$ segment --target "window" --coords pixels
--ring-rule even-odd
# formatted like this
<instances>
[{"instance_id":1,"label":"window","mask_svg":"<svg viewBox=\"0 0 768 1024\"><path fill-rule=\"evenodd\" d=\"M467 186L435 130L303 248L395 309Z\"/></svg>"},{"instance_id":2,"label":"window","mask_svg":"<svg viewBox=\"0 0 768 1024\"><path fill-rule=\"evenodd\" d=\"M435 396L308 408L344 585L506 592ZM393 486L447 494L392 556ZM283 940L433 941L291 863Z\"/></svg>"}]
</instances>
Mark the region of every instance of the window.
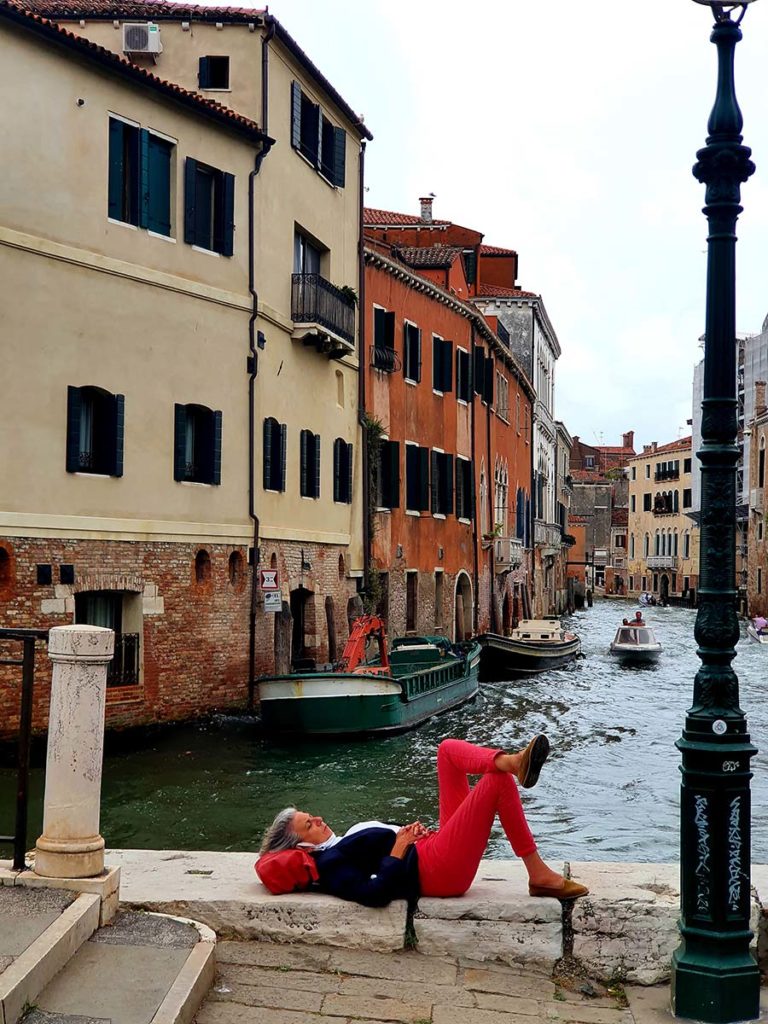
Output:
<instances>
[{"instance_id":1,"label":"window","mask_svg":"<svg viewBox=\"0 0 768 1024\"><path fill-rule=\"evenodd\" d=\"M293 148L300 152L332 185L342 188L345 184L346 133L342 128L334 126L317 105L303 92L299 83L294 80L291 91L291 141Z\"/></svg>"},{"instance_id":2,"label":"window","mask_svg":"<svg viewBox=\"0 0 768 1024\"><path fill-rule=\"evenodd\" d=\"M643 511L651 511L652 507L652 497L651 493L645 493L643 496Z\"/></svg>"},{"instance_id":3,"label":"window","mask_svg":"<svg viewBox=\"0 0 768 1024\"><path fill-rule=\"evenodd\" d=\"M494 358L490 356L484 360L483 392L481 396L488 406L493 405L494 397Z\"/></svg>"},{"instance_id":4,"label":"window","mask_svg":"<svg viewBox=\"0 0 768 1024\"><path fill-rule=\"evenodd\" d=\"M509 418L509 381L505 376L497 371L496 374L496 391L497 395L496 406L497 415L504 420L508 422Z\"/></svg>"},{"instance_id":5,"label":"window","mask_svg":"<svg viewBox=\"0 0 768 1024\"><path fill-rule=\"evenodd\" d=\"M320 497L320 436L306 429L300 432L300 496L316 499Z\"/></svg>"},{"instance_id":6,"label":"window","mask_svg":"<svg viewBox=\"0 0 768 1024\"><path fill-rule=\"evenodd\" d=\"M376 483L376 504L378 508L390 509L399 507L400 501L400 475L399 442L385 439L380 442L378 463L375 471Z\"/></svg>"},{"instance_id":7,"label":"window","mask_svg":"<svg viewBox=\"0 0 768 1024\"><path fill-rule=\"evenodd\" d=\"M760 446L758 454L758 488L763 488L765 479L765 437L763 436L760 441Z\"/></svg>"},{"instance_id":8,"label":"window","mask_svg":"<svg viewBox=\"0 0 768 1024\"><path fill-rule=\"evenodd\" d=\"M265 490L284 492L286 487L286 450L287 426L278 422L275 418L269 417L264 420L263 441L263 486Z\"/></svg>"},{"instance_id":9,"label":"window","mask_svg":"<svg viewBox=\"0 0 768 1024\"><path fill-rule=\"evenodd\" d=\"M429 449L415 444L406 444L405 452L406 456L406 509L414 512L428 511L430 506L429 475Z\"/></svg>"},{"instance_id":10,"label":"window","mask_svg":"<svg viewBox=\"0 0 768 1024\"><path fill-rule=\"evenodd\" d=\"M452 392L452 342L433 335L433 389L441 393Z\"/></svg>"},{"instance_id":11,"label":"window","mask_svg":"<svg viewBox=\"0 0 768 1024\"><path fill-rule=\"evenodd\" d=\"M636 467L634 466L632 467L631 468L631 480L636 480Z\"/></svg>"},{"instance_id":12,"label":"window","mask_svg":"<svg viewBox=\"0 0 768 1024\"><path fill-rule=\"evenodd\" d=\"M642 576L641 579L641 591L646 592L647 590L647 576Z\"/></svg>"},{"instance_id":13,"label":"window","mask_svg":"<svg viewBox=\"0 0 768 1024\"><path fill-rule=\"evenodd\" d=\"M228 90L230 86L230 56L205 56L199 58L198 84L200 89L221 90Z\"/></svg>"},{"instance_id":14,"label":"window","mask_svg":"<svg viewBox=\"0 0 768 1024\"><path fill-rule=\"evenodd\" d=\"M756 589L758 594L762 594L762 568L758 567L756 571Z\"/></svg>"},{"instance_id":15,"label":"window","mask_svg":"<svg viewBox=\"0 0 768 1024\"><path fill-rule=\"evenodd\" d=\"M75 623L106 627L114 630L114 655L107 668L107 687L135 685L140 683L139 633L123 633L123 604L124 592L100 590L76 593L75 598Z\"/></svg>"},{"instance_id":16,"label":"window","mask_svg":"<svg viewBox=\"0 0 768 1024\"><path fill-rule=\"evenodd\" d=\"M297 230L294 235L294 273L307 275L312 274L320 274L323 250L301 232Z\"/></svg>"},{"instance_id":17,"label":"window","mask_svg":"<svg viewBox=\"0 0 768 1024\"><path fill-rule=\"evenodd\" d=\"M630 534L630 542L629 557L633 559L635 558L635 541L634 534ZM630 583L630 590L634 588L632 586Z\"/></svg>"},{"instance_id":18,"label":"window","mask_svg":"<svg viewBox=\"0 0 768 1024\"><path fill-rule=\"evenodd\" d=\"M456 353L456 393L457 399L468 403L471 399L470 360L469 353L465 350L457 348Z\"/></svg>"},{"instance_id":19,"label":"window","mask_svg":"<svg viewBox=\"0 0 768 1024\"><path fill-rule=\"evenodd\" d=\"M689 488L683 490L683 508L690 508L692 504L692 490Z\"/></svg>"},{"instance_id":20,"label":"window","mask_svg":"<svg viewBox=\"0 0 768 1024\"><path fill-rule=\"evenodd\" d=\"M626 535L617 535L616 537L615 546L618 548L626 548Z\"/></svg>"},{"instance_id":21,"label":"window","mask_svg":"<svg viewBox=\"0 0 768 1024\"><path fill-rule=\"evenodd\" d=\"M187 157L185 163L185 242L203 249L229 257L233 256L234 230L234 176Z\"/></svg>"},{"instance_id":22,"label":"window","mask_svg":"<svg viewBox=\"0 0 768 1024\"><path fill-rule=\"evenodd\" d=\"M647 559L649 555L650 551L650 537L647 532L644 537L643 553L643 557ZM642 589L645 589L644 585Z\"/></svg>"},{"instance_id":23,"label":"window","mask_svg":"<svg viewBox=\"0 0 768 1024\"><path fill-rule=\"evenodd\" d=\"M515 421L516 429L519 436L521 432L520 400L519 392L516 396Z\"/></svg>"},{"instance_id":24,"label":"window","mask_svg":"<svg viewBox=\"0 0 768 1024\"><path fill-rule=\"evenodd\" d=\"M453 513L454 474L453 465L454 460L452 455L434 449L431 454L431 509L433 514L446 516Z\"/></svg>"},{"instance_id":25,"label":"window","mask_svg":"<svg viewBox=\"0 0 768 1024\"><path fill-rule=\"evenodd\" d=\"M78 387L69 386L68 390L67 415L66 470L73 473L80 472L121 477L123 473L124 425L124 397L94 386Z\"/></svg>"},{"instance_id":26,"label":"window","mask_svg":"<svg viewBox=\"0 0 768 1024\"><path fill-rule=\"evenodd\" d=\"M687 458L683 460L683 473L690 473L692 468L692 458Z\"/></svg>"},{"instance_id":27,"label":"window","mask_svg":"<svg viewBox=\"0 0 768 1024\"><path fill-rule=\"evenodd\" d=\"M630 499L630 510L632 513L636 512L636 496L631 494Z\"/></svg>"},{"instance_id":28,"label":"window","mask_svg":"<svg viewBox=\"0 0 768 1024\"><path fill-rule=\"evenodd\" d=\"M593 456L585 456L584 461L585 468L590 469L594 468L595 461Z\"/></svg>"},{"instance_id":29,"label":"window","mask_svg":"<svg viewBox=\"0 0 768 1024\"><path fill-rule=\"evenodd\" d=\"M174 480L219 485L221 481L221 459L222 413L197 404L175 404Z\"/></svg>"},{"instance_id":30,"label":"window","mask_svg":"<svg viewBox=\"0 0 768 1024\"><path fill-rule=\"evenodd\" d=\"M762 542L764 533L763 520L759 519L757 526L757 540Z\"/></svg>"},{"instance_id":31,"label":"window","mask_svg":"<svg viewBox=\"0 0 768 1024\"><path fill-rule=\"evenodd\" d=\"M421 330L415 325L406 321L404 325L404 375L407 380L418 383L421 379Z\"/></svg>"},{"instance_id":32,"label":"window","mask_svg":"<svg viewBox=\"0 0 768 1024\"><path fill-rule=\"evenodd\" d=\"M171 236L171 167L174 143L147 130L115 118L109 118L109 131L108 216L112 219L144 228L166 236Z\"/></svg>"},{"instance_id":33,"label":"window","mask_svg":"<svg viewBox=\"0 0 768 1024\"><path fill-rule=\"evenodd\" d=\"M333 477L333 501L341 503L351 503L352 499L353 465L353 445L347 443L341 438L337 438L334 442L333 454L334 458Z\"/></svg>"},{"instance_id":34,"label":"window","mask_svg":"<svg viewBox=\"0 0 768 1024\"><path fill-rule=\"evenodd\" d=\"M690 576L683 576L683 596L687 595L687 594L690 589Z\"/></svg>"},{"instance_id":35,"label":"window","mask_svg":"<svg viewBox=\"0 0 768 1024\"><path fill-rule=\"evenodd\" d=\"M473 481L472 464L470 460L457 456L456 461L456 517L464 519L473 519L473 492Z\"/></svg>"},{"instance_id":36,"label":"window","mask_svg":"<svg viewBox=\"0 0 768 1024\"><path fill-rule=\"evenodd\" d=\"M650 479L650 464L645 465L645 477L646 479Z\"/></svg>"},{"instance_id":37,"label":"window","mask_svg":"<svg viewBox=\"0 0 768 1024\"><path fill-rule=\"evenodd\" d=\"M629 592L634 591L634 577L633 575L629 575L628 580L628 588Z\"/></svg>"},{"instance_id":38,"label":"window","mask_svg":"<svg viewBox=\"0 0 768 1024\"><path fill-rule=\"evenodd\" d=\"M508 486L508 469L501 461L497 459L494 476L494 528L501 528L502 535L506 536L507 530Z\"/></svg>"},{"instance_id":39,"label":"window","mask_svg":"<svg viewBox=\"0 0 768 1024\"><path fill-rule=\"evenodd\" d=\"M375 368L391 372L395 369L394 352L395 320L395 314L380 307L374 307L374 341L373 364Z\"/></svg>"}]
</instances>

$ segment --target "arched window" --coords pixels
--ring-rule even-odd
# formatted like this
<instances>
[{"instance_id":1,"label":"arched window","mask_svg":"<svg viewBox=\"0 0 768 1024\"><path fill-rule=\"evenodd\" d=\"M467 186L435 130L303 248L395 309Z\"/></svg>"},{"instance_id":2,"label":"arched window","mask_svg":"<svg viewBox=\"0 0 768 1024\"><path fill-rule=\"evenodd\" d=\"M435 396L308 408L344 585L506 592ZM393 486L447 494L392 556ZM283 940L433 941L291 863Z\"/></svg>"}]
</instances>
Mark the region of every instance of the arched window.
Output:
<instances>
[{"instance_id":1,"label":"arched window","mask_svg":"<svg viewBox=\"0 0 768 1024\"><path fill-rule=\"evenodd\" d=\"M660 555L660 534L658 530L655 532L654 553L656 556Z\"/></svg>"},{"instance_id":2,"label":"arched window","mask_svg":"<svg viewBox=\"0 0 768 1024\"><path fill-rule=\"evenodd\" d=\"M495 468L494 483L494 529L500 526L502 535L506 535L508 481L508 475L506 467L500 460L497 460Z\"/></svg>"},{"instance_id":3,"label":"arched window","mask_svg":"<svg viewBox=\"0 0 768 1024\"><path fill-rule=\"evenodd\" d=\"M673 539L673 549L672 553L675 557L678 556L678 532L675 528Z\"/></svg>"},{"instance_id":4,"label":"arched window","mask_svg":"<svg viewBox=\"0 0 768 1024\"><path fill-rule=\"evenodd\" d=\"M238 586L245 580L245 562L242 553L238 551L234 551L230 554L228 562L229 576L230 583L234 586Z\"/></svg>"},{"instance_id":5,"label":"arched window","mask_svg":"<svg viewBox=\"0 0 768 1024\"><path fill-rule=\"evenodd\" d=\"M686 530L683 535L683 558L687 560L690 556L690 535L688 530Z\"/></svg>"},{"instance_id":6,"label":"arched window","mask_svg":"<svg viewBox=\"0 0 768 1024\"><path fill-rule=\"evenodd\" d=\"M643 556L646 560L649 556L650 544L650 538L647 532L644 537L643 552Z\"/></svg>"},{"instance_id":7,"label":"arched window","mask_svg":"<svg viewBox=\"0 0 768 1024\"><path fill-rule=\"evenodd\" d=\"M211 561L209 553L204 549L200 549L197 553L195 559L195 578L197 583L203 583L211 579Z\"/></svg>"},{"instance_id":8,"label":"arched window","mask_svg":"<svg viewBox=\"0 0 768 1024\"><path fill-rule=\"evenodd\" d=\"M679 490L675 490L671 492L673 501L671 510L676 513L679 512Z\"/></svg>"}]
</instances>

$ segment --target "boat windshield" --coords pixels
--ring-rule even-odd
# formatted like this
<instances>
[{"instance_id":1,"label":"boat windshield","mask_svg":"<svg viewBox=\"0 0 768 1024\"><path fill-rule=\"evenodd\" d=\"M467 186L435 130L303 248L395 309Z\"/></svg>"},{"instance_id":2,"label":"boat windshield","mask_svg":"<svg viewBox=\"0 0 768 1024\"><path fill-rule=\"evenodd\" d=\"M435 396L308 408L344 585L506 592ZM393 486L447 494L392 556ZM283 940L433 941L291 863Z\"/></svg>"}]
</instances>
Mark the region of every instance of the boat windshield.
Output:
<instances>
[{"instance_id":1,"label":"boat windshield","mask_svg":"<svg viewBox=\"0 0 768 1024\"><path fill-rule=\"evenodd\" d=\"M653 644L655 641L649 629L643 628L624 628L619 630L619 634L617 638L617 642L623 644Z\"/></svg>"}]
</instances>

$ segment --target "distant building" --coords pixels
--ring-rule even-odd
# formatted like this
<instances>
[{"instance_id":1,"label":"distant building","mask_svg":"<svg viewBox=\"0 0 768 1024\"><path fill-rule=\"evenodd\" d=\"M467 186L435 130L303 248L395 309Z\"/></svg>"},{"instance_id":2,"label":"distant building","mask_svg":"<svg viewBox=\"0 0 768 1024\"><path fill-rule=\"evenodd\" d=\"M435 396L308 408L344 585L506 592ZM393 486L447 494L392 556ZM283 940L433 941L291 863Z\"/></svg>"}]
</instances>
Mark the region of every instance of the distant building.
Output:
<instances>
[{"instance_id":1,"label":"distant building","mask_svg":"<svg viewBox=\"0 0 768 1024\"><path fill-rule=\"evenodd\" d=\"M656 442L644 446L642 452L629 460L629 490L627 592L632 595L651 592L658 600L694 603L698 587L699 530L690 515L692 504L692 445L690 437L659 446Z\"/></svg>"},{"instance_id":2,"label":"distant building","mask_svg":"<svg viewBox=\"0 0 768 1024\"><path fill-rule=\"evenodd\" d=\"M752 406L753 414L748 423L748 431L750 435L750 458L747 476L749 498L748 541L750 557L746 584L749 616L768 616L768 536L766 492L766 449L768 445L768 407L766 403L766 381L755 381Z\"/></svg>"}]
</instances>

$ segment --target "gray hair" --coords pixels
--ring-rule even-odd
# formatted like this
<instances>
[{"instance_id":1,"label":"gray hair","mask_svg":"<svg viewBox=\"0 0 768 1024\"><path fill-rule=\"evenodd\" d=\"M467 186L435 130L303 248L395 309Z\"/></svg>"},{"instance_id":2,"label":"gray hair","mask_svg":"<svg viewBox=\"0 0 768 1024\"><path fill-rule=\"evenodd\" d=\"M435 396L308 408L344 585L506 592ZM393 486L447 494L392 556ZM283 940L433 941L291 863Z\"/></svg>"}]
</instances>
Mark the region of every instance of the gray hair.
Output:
<instances>
[{"instance_id":1,"label":"gray hair","mask_svg":"<svg viewBox=\"0 0 768 1024\"><path fill-rule=\"evenodd\" d=\"M290 805L279 812L272 823L265 831L260 850L261 854L295 848L299 844L300 838L293 828L293 819L298 810Z\"/></svg>"}]
</instances>

